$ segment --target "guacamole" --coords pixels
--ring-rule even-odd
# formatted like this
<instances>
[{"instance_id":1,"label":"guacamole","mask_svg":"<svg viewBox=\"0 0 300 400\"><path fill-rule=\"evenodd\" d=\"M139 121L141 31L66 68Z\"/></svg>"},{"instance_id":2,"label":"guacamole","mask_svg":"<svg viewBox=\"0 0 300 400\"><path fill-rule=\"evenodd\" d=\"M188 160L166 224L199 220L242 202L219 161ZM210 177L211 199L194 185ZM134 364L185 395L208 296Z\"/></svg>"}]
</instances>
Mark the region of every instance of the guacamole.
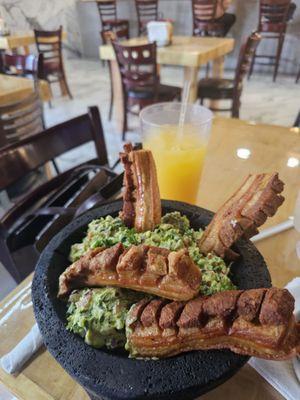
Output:
<instances>
[{"instance_id":1,"label":"guacamole","mask_svg":"<svg viewBox=\"0 0 300 400\"><path fill-rule=\"evenodd\" d=\"M152 231L148 231L140 233L136 232L134 228L129 228L124 225L122 220L118 217L113 217L109 216L93 220L88 226L87 234L81 243L77 243L72 246L69 259L73 262L80 258L88 249L105 246L110 247L117 243L122 242L125 247L132 245L137 245L142 243L165 248L174 251L187 247L191 256L202 272L202 282L200 290L202 294L209 295L224 290L229 290L235 288L229 277L230 267L226 265L223 259L212 254L205 256L201 254L197 242L203 233L203 230L195 230L190 227L190 223L187 217L182 215L178 212L172 212L163 216L160 224Z\"/></svg>"},{"instance_id":2,"label":"guacamole","mask_svg":"<svg viewBox=\"0 0 300 400\"><path fill-rule=\"evenodd\" d=\"M128 311L131 305L139 301L140 299L145 297L145 294L124 289L109 287L100 288L77 290L73 291L69 298L67 314L67 329L83 337L87 344L97 348L105 346L109 348L124 347L126 342L125 329L125 323Z\"/></svg>"}]
</instances>

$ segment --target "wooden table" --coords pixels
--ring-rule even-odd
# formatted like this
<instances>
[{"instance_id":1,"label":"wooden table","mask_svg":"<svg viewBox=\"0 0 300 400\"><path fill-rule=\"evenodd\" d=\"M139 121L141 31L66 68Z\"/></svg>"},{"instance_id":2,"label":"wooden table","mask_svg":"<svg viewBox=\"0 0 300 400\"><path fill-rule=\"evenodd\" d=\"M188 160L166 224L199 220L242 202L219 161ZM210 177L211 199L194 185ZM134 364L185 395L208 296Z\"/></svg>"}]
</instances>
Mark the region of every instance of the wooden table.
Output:
<instances>
[{"instance_id":1,"label":"wooden table","mask_svg":"<svg viewBox=\"0 0 300 400\"><path fill-rule=\"evenodd\" d=\"M157 53L157 63L161 65L172 65L184 67L184 81L191 81L189 101L194 102L197 98L198 74L200 67L210 61L213 63L212 72L212 77L222 77L224 64L224 56L233 50L235 40L228 38L194 37L186 36L173 36L172 45L158 48ZM123 102L121 81L119 72L113 49L111 45L102 45L99 50L100 58L111 62L114 97L114 103L115 119L117 123L118 130L122 130L123 108ZM125 45L130 45L134 46L144 44L148 42L147 38L143 37L129 39L121 43Z\"/></svg>"},{"instance_id":2,"label":"wooden table","mask_svg":"<svg viewBox=\"0 0 300 400\"><path fill-rule=\"evenodd\" d=\"M272 226L287 220L289 216L293 215L295 202L297 194L300 189L300 165L293 167L286 166L289 160L300 161L300 129L258 124L227 118L219 118L214 119L212 136L209 145L208 153L204 168L200 187L198 205L215 211L233 192L242 182L249 173L269 172L278 171L280 177L285 183L284 195L285 201L273 218L268 219L264 227ZM297 238L300 239L300 235L294 230L290 230L257 243L258 248L264 256L271 273L273 285L283 287L295 276L300 276L300 262L297 258L295 247ZM238 158L237 151L242 156L248 155L243 149L251 150L248 159Z\"/></svg>"},{"instance_id":3,"label":"wooden table","mask_svg":"<svg viewBox=\"0 0 300 400\"><path fill-rule=\"evenodd\" d=\"M19 101L29 95L33 90L33 81L28 78L13 76L9 76L4 74L0 74L0 105L4 105ZM39 90L40 96L42 101L46 102L50 101L52 96L50 86L46 80L39 80Z\"/></svg>"},{"instance_id":4,"label":"wooden table","mask_svg":"<svg viewBox=\"0 0 300 400\"><path fill-rule=\"evenodd\" d=\"M15 51L20 48L22 48L25 55L26 54L30 54L30 50L29 46L35 44L35 40L34 33L31 31L27 32L17 33L12 33L11 35L5 36L0 36L0 50L10 50ZM62 39L65 40L67 36L65 31L62 34ZM51 38L49 38L50 43L51 42Z\"/></svg>"},{"instance_id":5,"label":"wooden table","mask_svg":"<svg viewBox=\"0 0 300 400\"><path fill-rule=\"evenodd\" d=\"M286 182L284 194L286 198L284 205L280 207L276 216L268 221L268 225L276 224L286 219L293 211L296 194L299 188L300 176L300 167L291 168L287 166L287 162L290 157L300 158L300 131L296 129L264 125L257 125L237 120L221 118L216 118L214 122L211 141L201 184L199 205L215 210L233 191L242 181L249 172L257 172L278 170L281 178ZM31 360L17 377L7 375L0 367L0 381L21 400L87 400L88 398L83 389L70 378L44 348ZM30 300L30 287L31 277L29 277L10 294L0 305L0 356L11 349L28 331L34 322ZM296 257L295 250L296 240L300 240L300 235L292 229L258 243L258 247L268 263L274 285L283 286L291 279L299 274L299 261ZM233 378L200 399L207 400L241 399L246 400L276 400L283 399L259 374L247 364ZM237 150L242 148L251 150L251 155L247 160L237 157Z\"/></svg>"}]
</instances>

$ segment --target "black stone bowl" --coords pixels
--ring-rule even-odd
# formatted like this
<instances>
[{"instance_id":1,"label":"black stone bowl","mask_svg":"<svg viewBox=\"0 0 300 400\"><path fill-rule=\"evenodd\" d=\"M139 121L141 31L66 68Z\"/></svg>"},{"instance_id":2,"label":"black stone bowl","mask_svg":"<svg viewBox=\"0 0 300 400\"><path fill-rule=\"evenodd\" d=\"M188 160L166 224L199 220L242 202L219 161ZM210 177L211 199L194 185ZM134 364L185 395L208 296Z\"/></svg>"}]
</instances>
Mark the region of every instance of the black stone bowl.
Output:
<instances>
[{"instance_id":1,"label":"black stone bowl","mask_svg":"<svg viewBox=\"0 0 300 400\"><path fill-rule=\"evenodd\" d=\"M198 351L186 353L166 359L158 360L141 360L129 359L127 354L121 352L95 349L85 344L80 337L66 330L66 305L57 299L58 281L59 276L69 264L68 257L71 244L81 241L86 232L88 223L94 219L108 215L117 216L122 204L120 200L103 205L84 214L72 222L53 238L43 252L36 267L32 288L32 294L35 316L47 348L54 357L73 378L77 381L96 399L186 399L192 399L210 390L227 380L248 361L248 357L237 355L228 350ZM263 258L250 241L240 240L235 247L241 256L231 267L232 279L238 288L245 289L264 287L269 287L271 283L269 272ZM193 228L204 228L210 221L213 214L206 210L180 202L170 201L162 201L164 213L177 210L188 217Z\"/></svg>"}]
</instances>

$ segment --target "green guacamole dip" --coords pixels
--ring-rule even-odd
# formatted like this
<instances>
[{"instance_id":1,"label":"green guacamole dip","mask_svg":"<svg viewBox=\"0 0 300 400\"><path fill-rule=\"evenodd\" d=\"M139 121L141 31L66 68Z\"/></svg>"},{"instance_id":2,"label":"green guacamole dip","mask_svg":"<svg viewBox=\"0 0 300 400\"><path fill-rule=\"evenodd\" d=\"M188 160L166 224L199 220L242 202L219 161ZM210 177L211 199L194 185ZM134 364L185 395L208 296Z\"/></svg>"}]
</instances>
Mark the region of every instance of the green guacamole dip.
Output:
<instances>
[{"instance_id":1,"label":"green guacamole dip","mask_svg":"<svg viewBox=\"0 0 300 400\"><path fill-rule=\"evenodd\" d=\"M67 314L67 329L83 337L87 344L97 348L105 346L109 348L124 347L126 342L125 329L125 322L128 311L133 304L145 297L145 294L123 289L108 287L100 288L77 290L73 291L69 298Z\"/></svg>"},{"instance_id":2,"label":"green guacamole dip","mask_svg":"<svg viewBox=\"0 0 300 400\"><path fill-rule=\"evenodd\" d=\"M235 287L228 276L230 269L221 258L212 254L205 256L200 253L197 243L203 233L203 230L195 230L191 228L188 218L182 215L178 212L173 212L163 215L161 223L152 231L148 231L141 233L137 233L134 228L127 228L119 217L114 218L110 216L94 220L88 225L87 235L81 243L77 243L72 246L69 259L73 262L80 258L87 250L98 247L110 247L121 241L125 247L144 243L150 245L166 248L172 251L187 247L191 256L202 272L202 282L200 290L202 294L209 295L220 291L234 289Z\"/></svg>"},{"instance_id":3,"label":"green guacamole dip","mask_svg":"<svg viewBox=\"0 0 300 400\"><path fill-rule=\"evenodd\" d=\"M166 248L173 251L187 247L191 256L202 272L202 283L200 289L201 294L209 295L221 291L235 288L229 277L230 267L226 265L223 259L212 254L205 256L201 254L197 242L203 234L203 230L195 230L191 228L188 218L177 212L172 212L162 217L161 223L152 231L138 233L133 229L127 228L119 217L114 218L110 216L94 220L89 224L86 236L81 243L74 244L71 249L70 258L72 262L80 258L87 250L98 247L110 247L120 242L126 247L143 243ZM142 298L149 295L129 290L110 287L77 290L73 291L69 299L67 314L67 329L83 337L86 343L97 348L105 346L109 348L124 347L126 343L125 323L128 312L131 306Z\"/></svg>"}]
</instances>

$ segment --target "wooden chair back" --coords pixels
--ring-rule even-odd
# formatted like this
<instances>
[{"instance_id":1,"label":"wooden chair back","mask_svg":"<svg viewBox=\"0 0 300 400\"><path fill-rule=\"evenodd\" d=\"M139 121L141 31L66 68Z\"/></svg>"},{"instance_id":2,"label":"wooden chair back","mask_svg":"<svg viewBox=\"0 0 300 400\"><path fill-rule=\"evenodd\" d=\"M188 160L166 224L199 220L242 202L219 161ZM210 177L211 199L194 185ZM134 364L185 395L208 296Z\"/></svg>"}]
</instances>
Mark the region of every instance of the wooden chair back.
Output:
<instances>
[{"instance_id":1,"label":"wooden chair back","mask_svg":"<svg viewBox=\"0 0 300 400\"><path fill-rule=\"evenodd\" d=\"M289 9L292 0L260 0L259 15L259 19L258 32L280 32L285 30L287 22Z\"/></svg>"},{"instance_id":2,"label":"wooden chair back","mask_svg":"<svg viewBox=\"0 0 300 400\"><path fill-rule=\"evenodd\" d=\"M199 21L214 20L216 15L217 6L218 0L192 0L192 5L193 17L194 21Z\"/></svg>"},{"instance_id":3,"label":"wooden chair back","mask_svg":"<svg viewBox=\"0 0 300 400\"><path fill-rule=\"evenodd\" d=\"M108 162L107 154L102 125L99 111L97 107L90 107L88 113L77 117L52 127L31 135L15 143L0 150L0 170L5 172L1 175L0 182L0 191L5 189L27 175L45 164L49 161L70 150L90 141L94 141L95 146L100 165L106 165Z\"/></svg>"},{"instance_id":4,"label":"wooden chair back","mask_svg":"<svg viewBox=\"0 0 300 400\"><path fill-rule=\"evenodd\" d=\"M97 0L96 2L98 9L102 26L104 26L105 25L107 21L113 21L117 19L117 13L116 0Z\"/></svg>"},{"instance_id":5,"label":"wooden chair back","mask_svg":"<svg viewBox=\"0 0 300 400\"><path fill-rule=\"evenodd\" d=\"M43 130L44 127L43 122L43 115L42 106L37 92L35 91L22 100L16 103L0 106L0 148L9 144L20 140Z\"/></svg>"},{"instance_id":6,"label":"wooden chair back","mask_svg":"<svg viewBox=\"0 0 300 400\"><path fill-rule=\"evenodd\" d=\"M223 24L216 22L216 15L218 0L192 0L193 25L193 36L223 36Z\"/></svg>"},{"instance_id":7,"label":"wooden chair back","mask_svg":"<svg viewBox=\"0 0 300 400\"><path fill-rule=\"evenodd\" d=\"M43 54L43 73L47 75L47 70L49 70L49 65L56 66L57 64L57 68L62 69L62 26L60 26L58 30L48 31L34 30L35 38L37 49L39 54Z\"/></svg>"},{"instance_id":8,"label":"wooden chair back","mask_svg":"<svg viewBox=\"0 0 300 400\"><path fill-rule=\"evenodd\" d=\"M242 45L239 54L238 62L236 67L235 76L235 93L239 93L241 89L241 85L243 80L247 74L250 68L253 56L254 56L256 49L261 39L261 35L257 32L253 32Z\"/></svg>"},{"instance_id":9,"label":"wooden chair back","mask_svg":"<svg viewBox=\"0 0 300 400\"><path fill-rule=\"evenodd\" d=\"M77 117L6 147L0 151L0 169L3 173L0 178L0 190L8 188L20 179L41 166L51 159L71 149L89 141L94 141L98 157L76 166L39 185L29 192L25 193L0 220L0 261L18 283L34 269L38 255L35 245L38 241L43 248L55 234L71 221L79 206L89 207L91 196L104 199L121 189L121 179L110 189L104 185L117 175L108 166L107 154L99 111L97 107L90 107L88 114Z\"/></svg>"},{"instance_id":10,"label":"wooden chair back","mask_svg":"<svg viewBox=\"0 0 300 400\"><path fill-rule=\"evenodd\" d=\"M150 43L145 45L135 46L125 46L114 41L112 44L114 48L121 76L123 87L126 90L149 87L153 87L154 91L159 83L159 78L157 70L156 55L157 51L156 47L156 43Z\"/></svg>"},{"instance_id":11,"label":"wooden chair back","mask_svg":"<svg viewBox=\"0 0 300 400\"><path fill-rule=\"evenodd\" d=\"M158 0L135 0L136 11L137 13L138 23L139 35L140 35L145 32L146 24L151 21L156 21L158 18Z\"/></svg>"},{"instance_id":12,"label":"wooden chair back","mask_svg":"<svg viewBox=\"0 0 300 400\"><path fill-rule=\"evenodd\" d=\"M39 54L38 56L31 54L27 55L13 54L9 54L3 53L1 57L1 72L6 74L13 75L28 77L30 76L34 79L41 78L42 76L42 69L43 55Z\"/></svg>"}]
</instances>

